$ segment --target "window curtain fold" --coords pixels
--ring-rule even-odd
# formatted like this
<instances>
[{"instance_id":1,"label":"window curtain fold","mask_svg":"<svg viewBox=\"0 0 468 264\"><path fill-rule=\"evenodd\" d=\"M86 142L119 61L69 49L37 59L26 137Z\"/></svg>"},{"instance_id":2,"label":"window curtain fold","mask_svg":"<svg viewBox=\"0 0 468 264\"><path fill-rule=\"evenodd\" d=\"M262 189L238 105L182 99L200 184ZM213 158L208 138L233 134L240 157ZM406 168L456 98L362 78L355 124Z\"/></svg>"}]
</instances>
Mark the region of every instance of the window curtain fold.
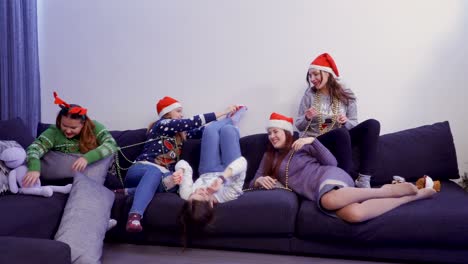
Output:
<instances>
[{"instance_id":1,"label":"window curtain fold","mask_svg":"<svg viewBox=\"0 0 468 264\"><path fill-rule=\"evenodd\" d=\"M22 119L33 135L36 135L35 130L40 119L41 112L40 99L40 85L37 24L37 0L0 0L0 120L6 120L18 117Z\"/></svg>"}]
</instances>

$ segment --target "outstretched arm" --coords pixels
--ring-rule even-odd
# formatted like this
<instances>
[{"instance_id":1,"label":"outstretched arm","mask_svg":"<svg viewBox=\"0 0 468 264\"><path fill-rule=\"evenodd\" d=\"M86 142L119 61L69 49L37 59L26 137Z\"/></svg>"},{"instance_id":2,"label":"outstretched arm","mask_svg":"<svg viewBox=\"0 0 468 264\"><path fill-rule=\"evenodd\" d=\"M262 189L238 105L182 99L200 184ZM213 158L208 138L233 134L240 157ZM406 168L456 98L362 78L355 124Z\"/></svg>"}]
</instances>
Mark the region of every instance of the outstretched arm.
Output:
<instances>
[{"instance_id":1,"label":"outstretched arm","mask_svg":"<svg viewBox=\"0 0 468 264\"><path fill-rule=\"evenodd\" d=\"M149 133L154 134L168 136L173 136L175 133L188 131L196 129L212 121L216 120L216 116L215 113L205 113L207 114L196 115L191 118L181 119L163 119L156 122L150 130Z\"/></svg>"}]
</instances>

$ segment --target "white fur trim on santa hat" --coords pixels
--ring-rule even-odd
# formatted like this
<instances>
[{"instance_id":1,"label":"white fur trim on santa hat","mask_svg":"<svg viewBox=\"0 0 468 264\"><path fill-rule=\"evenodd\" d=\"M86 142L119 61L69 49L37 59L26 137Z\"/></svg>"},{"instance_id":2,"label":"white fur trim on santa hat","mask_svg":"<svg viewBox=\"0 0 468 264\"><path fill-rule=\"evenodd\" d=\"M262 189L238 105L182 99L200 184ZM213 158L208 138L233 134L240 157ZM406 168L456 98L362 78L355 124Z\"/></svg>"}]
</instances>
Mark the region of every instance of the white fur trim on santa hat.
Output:
<instances>
[{"instance_id":1,"label":"white fur trim on santa hat","mask_svg":"<svg viewBox=\"0 0 468 264\"><path fill-rule=\"evenodd\" d=\"M179 102L175 102L177 103L174 103L162 109L163 110L159 113L159 117L161 118L166 114L177 108L182 107L182 106Z\"/></svg>"},{"instance_id":2,"label":"white fur trim on santa hat","mask_svg":"<svg viewBox=\"0 0 468 264\"><path fill-rule=\"evenodd\" d=\"M311 65L310 64L309 69L315 69L324 71L329 73L333 75L332 76L336 79L339 79L338 75L337 77L336 75L332 69L332 68L324 66L315 65Z\"/></svg>"},{"instance_id":3,"label":"white fur trim on santa hat","mask_svg":"<svg viewBox=\"0 0 468 264\"><path fill-rule=\"evenodd\" d=\"M280 128L290 132L292 135L293 133L293 126L290 122L282 120L269 120L269 122L267 128L267 129L273 127Z\"/></svg>"}]
</instances>

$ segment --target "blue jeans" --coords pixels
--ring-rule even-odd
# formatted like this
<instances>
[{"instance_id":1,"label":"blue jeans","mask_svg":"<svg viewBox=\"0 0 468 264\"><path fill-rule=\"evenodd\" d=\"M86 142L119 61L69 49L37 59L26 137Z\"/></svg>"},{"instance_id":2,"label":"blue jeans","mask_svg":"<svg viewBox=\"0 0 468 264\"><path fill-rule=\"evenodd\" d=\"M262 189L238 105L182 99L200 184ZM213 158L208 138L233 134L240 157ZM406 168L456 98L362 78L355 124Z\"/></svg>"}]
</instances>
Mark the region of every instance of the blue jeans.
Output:
<instances>
[{"instance_id":1,"label":"blue jeans","mask_svg":"<svg viewBox=\"0 0 468 264\"><path fill-rule=\"evenodd\" d=\"M230 118L226 118L221 120L213 122L204 128L201 143L201 148L199 168L199 175L211 172L223 172L229 164L241 156L239 139L240 135L237 127L233 126Z\"/></svg>"},{"instance_id":2,"label":"blue jeans","mask_svg":"<svg viewBox=\"0 0 468 264\"><path fill-rule=\"evenodd\" d=\"M132 206L129 213L136 213L142 215L142 216L151 200L154 198L155 193L165 192L166 191L161 182L163 178L172 174L171 172L163 173L156 167L152 165L146 164L136 163L130 167L127 173L125 180L125 187L129 189L129 193L134 193L134 198Z\"/></svg>"}]
</instances>

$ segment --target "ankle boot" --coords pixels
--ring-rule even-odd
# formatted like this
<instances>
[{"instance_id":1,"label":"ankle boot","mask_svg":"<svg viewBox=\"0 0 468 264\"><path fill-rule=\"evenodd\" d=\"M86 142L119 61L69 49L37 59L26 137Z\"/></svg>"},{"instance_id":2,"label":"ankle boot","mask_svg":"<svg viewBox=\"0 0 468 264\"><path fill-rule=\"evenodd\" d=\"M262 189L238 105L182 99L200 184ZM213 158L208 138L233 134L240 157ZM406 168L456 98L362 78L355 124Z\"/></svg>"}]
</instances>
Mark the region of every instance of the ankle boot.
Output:
<instances>
[{"instance_id":1,"label":"ankle boot","mask_svg":"<svg viewBox=\"0 0 468 264\"><path fill-rule=\"evenodd\" d=\"M130 213L127 222L126 227L126 231L129 232L141 232L143 229L141 225L141 221L142 217L140 214L134 213Z\"/></svg>"}]
</instances>

